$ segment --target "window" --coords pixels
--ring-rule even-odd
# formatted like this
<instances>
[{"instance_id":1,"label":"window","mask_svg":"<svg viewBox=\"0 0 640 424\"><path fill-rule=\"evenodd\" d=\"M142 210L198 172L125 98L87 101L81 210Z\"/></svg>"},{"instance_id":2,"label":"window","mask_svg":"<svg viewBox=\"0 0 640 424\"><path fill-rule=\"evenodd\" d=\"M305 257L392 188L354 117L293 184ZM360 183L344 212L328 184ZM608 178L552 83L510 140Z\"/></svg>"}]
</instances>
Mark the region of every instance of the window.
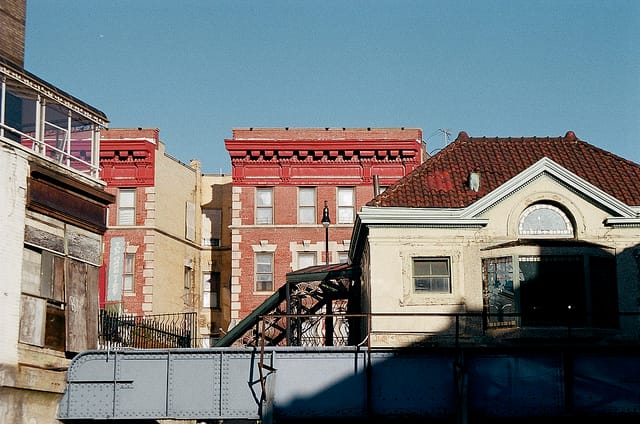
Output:
<instances>
[{"instance_id":1,"label":"window","mask_svg":"<svg viewBox=\"0 0 640 424\"><path fill-rule=\"evenodd\" d=\"M273 253L256 253L255 258L255 291L273 291Z\"/></svg>"},{"instance_id":2,"label":"window","mask_svg":"<svg viewBox=\"0 0 640 424\"><path fill-rule=\"evenodd\" d=\"M184 265L184 288L187 289L191 289L192 285L192 268L189 266Z\"/></svg>"},{"instance_id":3,"label":"window","mask_svg":"<svg viewBox=\"0 0 640 424\"><path fill-rule=\"evenodd\" d=\"M338 252L338 255L339 263L348 263L349 258L348 253L349 252Z\"/></svg>"},{"instance_id":4,"label":"window","mask_svg":"<svg viewBox=\"0 0 640 424\"><path fill-rule=\"evenodd\" d=\"M612 327L617 326L617 297L615 256L602 256L602 252L594 251L595 255L517 255L495 258L485 258L482 262L483 275L484 307L488 314L486 324L490 327L509 325L559 327L573 326Z\"/></svg>"},{"instance_id":5,"label":"window","mask_svg":"<svg viewBox=\"0 0 640 424\"><path fill-rule=\"evenodd\" d=\"M193 202L187 201L185 207L185 238L191 241L195 241L195 205Z\"/></svg>"},{"instance_id":6,"label":"window","mask_svg":"<svg viewBox=\"0 0 640 424\"><path fill-rule=\"evenodd\" d=\"M298 264L297 269L301 269L316 265L316 260L317 256L315 252L299 252L298 255Z\"/></svg>"},{"instance_id":7,"label":"window","mask_svg":"<svg viewBox=\"0 0 640 424\"><path fill-rule=\"evenodd\" d=\"M298 191L298 222L301 224L316 224L316 209L315 205L316 195L316 189L312 187L301 187Z\"/></svg>"},{"instance_id":8,"label":"window","mask_svg":"<svg viewBox=\"0 0 640 424\"><path fill-rule=\"evenodd\" d=\"M117 218L118 220L117 225L135 225L135 217L136 189L119 189L117 199L117 205L118 211Z\"/></svg>"},{"instance_id":9,"label":"window","mask_svg":"<svg viewBox=\"0 0 640 424\"><path fill-rule=\"evenodd\" d=\"M202 212L202 246L207 246L218 247L220 246L222 230L222 213L221 209L214 209L204 208Z\"/></svg>"},{"instance_id":10,"label":"window","mask_svg":"<svg viewBox=\"0 0 640 424\"><path fill-rule=\"evenodd\" d=\"M203 302L202 306L205 308L218 309L220 308L220 272L215 272L211 273L206 271L203 275Z\"/></svg>"},{"instance_id":11,"label":"window","mask_svg":"<svg viewBox=\"0 0 640 424\"><path fill-rule=\"evenodd\" d=\"M134 272L135 258L135 254L131 253L126 253L124 257L123 280L123 291L134 291Z\"/></svg>"},{"instance_id":12,"label":"window","mask_svg":"<svg viewBox=\"0 0 640 424\"><path fill-rule=\"evenodd\" d=\"M563 237L573 237L573 227L570 220L562 210L555 206L548 204L535 204L525 209L520 217L519 224L519 233L521 236L552 237L556 238Z\"/></svg>"},{"instance_id":13,"label":"window","mask_svg":"<svg viewBox=\"0 0 640 424\"><path fill-rule=\"evenodd\" d=\"M513 266L513 262L511 257L503 257L501 258L492 258L483 260L483 283L486 303L485 309L487 313L487 325L492 326L515 325L515 318L509 314L515 312L515 292Z\"/></svg>"},{"instance_id":14,"label":"window","mask_svg":"<svg viewBox=\"0 0 640 424\"><path fill-rule=\"evenodd\" d=\"M449 258L413 258L413 287L415 292L420 293L451 293Z\"/></svg>"},{"instance_id":15,"label":"window","mask_svg":"<svg viewBox=\"0 0 640 424\"><path fill-rule=\"evenodd\" d=\"M273 188L256 188L256 224L273 224Z\"/></svg>"},{"instance_id":16,"label":"window","mask_svg":"<svg viewBox=\"0 0 640 424\"><path fill-rule=\"evenodd\" d=\"M99 268L80 261L42 250L24 247L19 337L20 342L61 351L76 352L95 348L98 336L95 318L98 314L97 306L98 292L98 280Z\"/></svg>"},{"instance_id":17,"label":"window","mask_svg":"<svg viewBox=\"0 0 640 424\"><path fill-rule=\"evenodd\" d=\"M338 187L338 224L352 224L354 220L355 201L354 188L350 187Z\"/></svg>"}]
</instances>

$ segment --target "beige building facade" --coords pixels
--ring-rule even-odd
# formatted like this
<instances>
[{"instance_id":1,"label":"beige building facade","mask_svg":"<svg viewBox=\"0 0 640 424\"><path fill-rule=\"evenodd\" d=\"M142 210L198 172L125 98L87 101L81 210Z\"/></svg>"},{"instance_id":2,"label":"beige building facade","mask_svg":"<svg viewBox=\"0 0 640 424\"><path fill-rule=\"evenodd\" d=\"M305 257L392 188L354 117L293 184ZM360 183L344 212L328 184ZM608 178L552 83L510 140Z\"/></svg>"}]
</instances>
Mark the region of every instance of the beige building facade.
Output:
<instances>
[{"instance_id":1,"label":"beige building facade","mask_svg":"<svg viewBox=\"0 0 640 424\"><path fill-rule=\"evenodd\" d=\"M231 195L230 176L201 174L200 161L194 160L186 165L167 154L158 129L133 128L129 129L111 129L103 133L101 157L102 173L108 189L117 199L110 209L109 228L105 236L105 248L108 253L104 267L101 306L110 313L141 317L152 317L164 323L168 320L179 322L178 327L189 327L189 347L209 346L211 338L219 337L220 331L227 329L229 312L230 234L227 228L230 223ZM156 347L160 343L152 340L151 345Z\"/></svg>"},{"instance_id":2,"label":"beige building facade","mask_svg":"<svg viewBox=\"0 0 640 424\"><path fill-rule=\"evenodd\" d=\"M359 212L352 241L352 254L361 270L362 304L365 311L373 314L370 331L372 345L389 346L448 343L453 340L477 342L490 338L506 340L528 337L565 337L569 328L572 335L611 341L638 340L638 299L640 294L640 192L637 181L640 167L584 143L569 132L564 138L538 140L472 139L465 134L409 176L377 197ZM517 153L506 166L497 159L477 151L496 147L505 152L528 152L524 157L538 159L519 159ZM374 316L381 312L395 314L391 317Z\"/></svg>"}]
</instances>

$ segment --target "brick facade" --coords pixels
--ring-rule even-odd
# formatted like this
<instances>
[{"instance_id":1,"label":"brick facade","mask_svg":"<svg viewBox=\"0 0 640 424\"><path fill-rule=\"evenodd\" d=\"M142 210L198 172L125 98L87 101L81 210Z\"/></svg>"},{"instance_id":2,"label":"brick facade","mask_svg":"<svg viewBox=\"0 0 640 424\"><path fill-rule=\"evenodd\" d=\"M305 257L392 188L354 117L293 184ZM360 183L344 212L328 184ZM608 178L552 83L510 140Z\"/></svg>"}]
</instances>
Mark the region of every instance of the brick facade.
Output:
<instances>
[{"instance_id":1,"label":"brick facade","mask_svg":"<svg viewBox=\"0 0 640 424\"><path fill-rule=\"evenodd\" d=\"M9 60L20 67L24 67L25 37L26 13L26 0L0 0L0 56Z\"/></svg>"},{"instance_id":2,"label":"brick facade","mask_svg":"<svg viewBox=\"0 0 640 424\"><path fill-rule=\"evenodd\" d=\"M421 129L389 128L358 128L354 129L312 128L249 128L233 130L233 138L224 141L231 158L233 188L232 219L231 320L233 324L249 314L283 284L287 273L309 263L322 264L327 261L326 252L327 234L321 222L325 200L328 206L331 223L328 232L328 263L345 262L349 246L353 221L338 223L340 190L353 192L350 216L354 219L358 209L374 197L374 179L383 187L388 186L416 168L425 157ZM260 284L256 285L257 257L262 253L272 256L273 290L260 290ZM267 189L272 201L272 223L258 224L256 199L258 188ZM300 224L300 188L313 189L315 221Z\"/></svg>"}]
</instances>

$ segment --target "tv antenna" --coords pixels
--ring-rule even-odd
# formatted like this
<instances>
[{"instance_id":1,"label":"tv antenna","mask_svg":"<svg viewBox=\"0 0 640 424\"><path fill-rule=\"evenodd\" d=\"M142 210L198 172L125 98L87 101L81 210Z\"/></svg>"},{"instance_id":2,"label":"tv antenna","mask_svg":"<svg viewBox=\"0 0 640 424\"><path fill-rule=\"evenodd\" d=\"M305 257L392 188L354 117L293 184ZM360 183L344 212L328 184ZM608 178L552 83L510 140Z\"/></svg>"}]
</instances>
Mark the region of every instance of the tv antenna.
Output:
<instances>
[{"instance_id":1,"label":"tv antenna","mask_svg":"<svg viewBox=\"0 0 640 424\"><path fill-rule=\"evenodd\" d=\"M438 129L439 132L442 132L444 139L445 146L449 144L451 134L450 129Z\"/></svg>"}]
</instances>

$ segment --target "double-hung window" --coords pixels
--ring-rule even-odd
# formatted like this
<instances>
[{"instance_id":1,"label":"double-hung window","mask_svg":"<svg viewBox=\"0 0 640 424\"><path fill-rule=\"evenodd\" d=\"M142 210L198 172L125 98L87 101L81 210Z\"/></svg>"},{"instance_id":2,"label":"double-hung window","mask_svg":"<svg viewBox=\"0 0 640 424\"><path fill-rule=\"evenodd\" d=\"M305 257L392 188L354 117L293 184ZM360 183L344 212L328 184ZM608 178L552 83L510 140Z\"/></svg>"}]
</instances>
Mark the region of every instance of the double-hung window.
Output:
<instances>
[{"instance_id":1,"label":"double-hung window","mask_svg":"<svg viewBox=\"0 0 640 424\"><path fill-rule=\"evenodd\" d=\"M300 187L298 190L298 222L301 224L316 224L316 208L315 204L316 198L316 189L313 187Z\"/></svg>"},{"instance_id":2,"label":"double-hung window","mask_svg":"<svg viewBox=\"0 0 640 424\"><path fill-rule=\"evenodd\" d=\"M119 189L117 199L117 225L135 225L135 219L136 189Z\"/></svg>"},{"instance_id":3,"label":"double-hung window","mask_svg":"<svg viewBox=\"0 0 640 424\"><path fill-rule=\"evenodd\" d=\"M273 253L256 253L255 258L255 290L258 292L273 291Z\"/></svg>"},{"instance_id":4,"label":"double-hung window","mask_svg":"<svg viewBox=\"0 0 640 424\"><path fill-rule=\"evenodd\" d=\"M135 258L135 254L131 253L125 253L124 257L123 278L123 291L130 292L134 290L134 272Z\"/></svg>"},{"instance_id":5,"label":"double-hung window","mask_svg":"<svg viewBox=\"0 0 640 424\"><path fill-rule=\"evenodd\" d=\"M448 258L417 257L413 259L413 288L416 293L426 294L429 293L451 293L451 282L450 263Z\"/></svg>"},{"instance_id":6,"label":"double-hung window","mask_svg":"<svg viewBox=\"0 0 640 424\"><path fill-rule=\"evenodd\" d=\"M255 217L256 224L273 224L273 190L270 186L266 188L257 188L256 191L256 219Z\"/></svg>"},{"instance_id":7,"label":"double-hung window","mask_svg":"<svg viewBox=\"0 0 640 424\"><path fill-rule=\"evenodd\" d=\"M203 275L203 295L202 306L206 308L215 309L220 309L220 272L204 272Z\"/></svg>"},{"instance_id":8,"label":"double-hung window","mask_svg":"<svg viewBox=\"0 0 640 424\"><path fill-rule=\"evenodd\" d=\"M338 224L351 224L354 222L355 208L355 192L353 187L339 187L338 190L337 202L338 218Z\"/></svg>"}]
</instances>

